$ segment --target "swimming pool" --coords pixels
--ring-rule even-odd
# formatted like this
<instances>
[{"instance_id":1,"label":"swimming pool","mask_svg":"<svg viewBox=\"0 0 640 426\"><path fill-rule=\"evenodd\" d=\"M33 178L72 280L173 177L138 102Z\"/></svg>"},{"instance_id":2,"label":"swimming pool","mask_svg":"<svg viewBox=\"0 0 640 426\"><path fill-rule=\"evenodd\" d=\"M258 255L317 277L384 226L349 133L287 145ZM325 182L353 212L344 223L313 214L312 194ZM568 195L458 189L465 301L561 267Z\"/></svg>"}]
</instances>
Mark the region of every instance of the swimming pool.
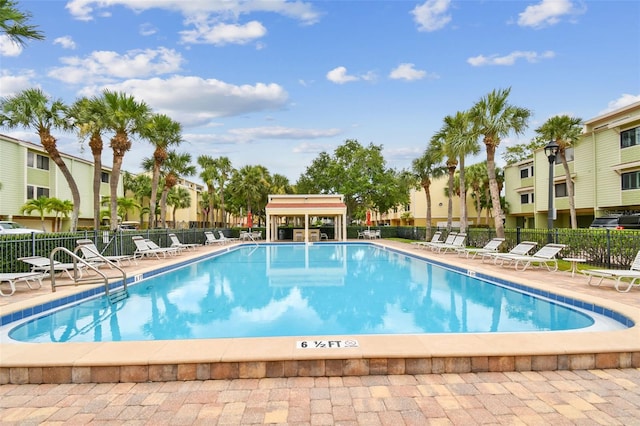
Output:
<instances>
[{"instance_id":1,"label":"swimming pool","mask_svg":"<svg viewBox=\"0 0 640 426\"><path fill-rule=\"evenodd\" d=\"M258 246L242 246L142 281L130 287L130 298L111 306L104 297L94 298L20 324L8 332L11 339L27 342L96 342L251 337L449 333L488 333L579 330L591 327L596 316L557 300L551 300L514 288L437 265L412 256L372 244L334 243L311 244L265 244Z\"/></svg>"}]
</instances>

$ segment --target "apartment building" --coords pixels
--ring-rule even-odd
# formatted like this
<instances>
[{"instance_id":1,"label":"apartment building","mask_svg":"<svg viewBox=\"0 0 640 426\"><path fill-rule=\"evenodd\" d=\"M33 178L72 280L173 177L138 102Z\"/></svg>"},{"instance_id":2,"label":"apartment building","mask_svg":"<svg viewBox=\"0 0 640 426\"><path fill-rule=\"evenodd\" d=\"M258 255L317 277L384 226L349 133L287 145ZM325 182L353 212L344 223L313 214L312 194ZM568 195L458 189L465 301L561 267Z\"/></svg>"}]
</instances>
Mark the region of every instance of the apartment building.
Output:
<instances>
[{"instance_id":1,"label":"apartment building","mask_svg":"<svg viewBox=\"0 0 640 426\"><path fill-rule=\"evenodd\" d=\"M58 166L51 160L42 146L0 134L0 157L2 164L0 171L0 219L5 220L12 220L32 228L41 229L40 217L35 212L31 215L21 213L21 207L29 200L43 196L72 201L72 197L70 189ZM61 153L63 159L74 177L80 193L82 202L80 208L78 226L93 227L93 207L92 203L93 195L93 163L84 159L72 155ZM108 196L110 192L109 183L111 176L111 169L105 167L102 171L101 195ZM49 231L53 230L54 218L51 213L46 213L45 228ZM68 229L70 224L68 218L62 220L62 230ZM123 193L120 182L119 193Z\"/></svg>"},{"instance_id":2,"label":"apartment building","mask_svg":"<svg viewBox=\"0 0 640 426\"><path fill-rule=\"evenodd\" d=\"M578 227L588 227L595 217L624 212L640 212L640 101L630 105L588 120L584 124L583 134L577 143L566 152L573 188ZM549 214L549 160L541 148L534 153L533 158L505 167L505 197L509 207L506 223L507 227L546 228ZM558 157L553 167L553 203L556 227L570 227L570 216L565 171Z\"/></svg>"}]
</instances>

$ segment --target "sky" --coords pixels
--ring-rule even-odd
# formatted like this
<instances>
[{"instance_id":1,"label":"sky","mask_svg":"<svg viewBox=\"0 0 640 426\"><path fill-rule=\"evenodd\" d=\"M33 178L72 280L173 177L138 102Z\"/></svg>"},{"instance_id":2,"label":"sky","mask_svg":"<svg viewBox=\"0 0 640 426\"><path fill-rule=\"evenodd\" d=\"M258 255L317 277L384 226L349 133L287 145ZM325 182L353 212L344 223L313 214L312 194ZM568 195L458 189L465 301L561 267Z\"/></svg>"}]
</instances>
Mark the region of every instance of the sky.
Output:
<instances>
[{"instance_id":1,"label":"sky","mask_svg":"<svg viewBox=\"0 0 640 426\"><path fill-rule=\"evenodd\" d=\"M55 99L71 104L80 97L98 95L104 88L125 92L182 124L184 141L176 150L192 154L194 165L198 155L227 156L237 170L246 165L261 165L296 182L322 151L331 154L348 139L382 146L387 166L398 170L411 167L411 161L421 155L447 115L468 109L492 90L511 88L510 103L533 111L526 133L503 138L496 159L507 146L530 142L537 128L553 115L566 114L587 120L640 100L640 1L587 1L558 0L466 1L437 0L409 1L160 0L31 0L18 2L18 8L32 14L31 21L47 38L19 47L0 35L0 96L6 97L36 86ZM142 159L152 155L153 147L144 140L134 139L133 147L124 157L124 170L140 172ZM55 132L60 151L91 160L90 149L71 133ZM0 129L0 133L39 144L33 130ZM465 160L468 165L485 159L484 147L478 155ZM112 155L107 145L102 160L110 166Z\"/></svg>"}]
</instances>

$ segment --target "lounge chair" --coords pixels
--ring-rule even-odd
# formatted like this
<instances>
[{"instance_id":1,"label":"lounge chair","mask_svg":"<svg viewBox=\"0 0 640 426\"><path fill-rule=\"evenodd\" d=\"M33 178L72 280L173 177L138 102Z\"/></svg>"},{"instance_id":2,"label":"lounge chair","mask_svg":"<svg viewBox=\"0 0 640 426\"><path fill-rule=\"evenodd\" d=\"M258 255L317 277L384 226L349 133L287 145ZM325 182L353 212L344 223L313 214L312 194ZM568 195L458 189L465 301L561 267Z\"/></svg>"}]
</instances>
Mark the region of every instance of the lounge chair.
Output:
<instances>
[{"instance_id":1,"label":"lounge chair","mask_svg":"<svg viewBox=\"0 0 640 426\"><path fill-rule=\"evenodd\" d=\"M433 251L437 251L438 247L444 245L449 245L453 243L457 234L458 233L452 232L450 232L447 236L444 242L436 241L438 242L426 242L425 245L427 247Z\"/></svg>"},{"instance_id":2,"label":"lounge chair","mask_svg":"<svg viewBox=\"0 0 640 426\"><path fill-rule=\"evenodd\" d=\"M161 248L154 244L155 248L147 243L151 240L146 240L141 236L135 236L131 238L136 246L134 254L134 258L150 257L154 256L159 259L161 253L165 258L168 254L172 255L176 253L174 248L172 253L166 248Z\"/></svg>"},{"instance_id":3,"label":"lounge chair","mask_svg":"<svg viewBox=\"0 0 640 426\"><path fill-rule=\"evenodd\" d=\"M16 290L16 284L21 282L26 284L30 289L36 289L42 287L42 283L43 273L26 272L28 273L0 273L0 282L8 282L11 290L9 293L4 293L0 287L0 296L10 296L14 294ZM32 283L37 283L39 287L32 287Z\"/></svg>"},{"instance_id":4,"label":"lounge chair","mask_svg":"<svg viewBox=\"0 0 640 426\"><path fill-rule=\"evenodd\" d=\"M497 253L500 247L505 240L504 238L493 238L482 247L480 248L476 247L470 248L465 247L458 249L458 253L461 257L474 258L478 255L484 253Z\"/></svg>"},{"instance_id":5,"label":"lounge chair","mask_svg":"<svg viewBox=\"0 0 640 426\"><path fill-rule=\"evenodd\" d=\"M60 274L65 273L70 279L81 278L83 269L86 269L86 265L82 263L62 263L55 260L51 261L48 257L36 256L32 256L28 257L17 258L30 265L32 272L43 274L58 273Z\"/></svg>"},{"instance_id":6,"label":"lounge chair","mask_svg":"<svg viewBox=\"0 0 640 426\"><path fill-rule=\"evenodd\" d=\"M630 270L606 269L582 269L582 273L589 276L588 284L594 286L599 286L603 281L606 278L615 280L615 289L619 292L627 292L634 286L640 286L640 251L639 251L629 269ZM591 283L592 277L598 277L601 279L596 283ZM625 279L629 279L629 282L623 281ZM626 283L626 288L621 286Z\"/></svg>"},{"instance_id":7,"label":"lounge chair","mask_svg":"<svg viewBox=\"0 0 640 426\"><path fill-rule=\"evenodd\" d=\"M226 237L224 233L222 231L218 231L219 236L219 240L224 244L233 242L238 241L238 238Z\"/></svg>"},{"instance_id":8,"label":"lounge chair","mask_svg":"<svg viewBox=\"0 0 640 426\"><path fill-rule=\"evenodd\" d=\"M160 252L165 252L165 253L173 256L181 253L183 249L178 247L161 247L156 244L153 240L149 239L144 239L145 242L149 248L149 249L154 250Z\"/></svg>"},{"instance_id":9,"label":"lounge chair","mask_svg":"<svg viewBox=\"0 0 640 426\"><path fill-rule=\"evenodd\" d=\"M483 262L487 259L492 260L496 264L499 259L504 261L505 258L516 256L520 256L527 255L531 250L537 246L537 242L527 241L523 241L518 244L507 253L493 252L479 253L481 257Z\"/></svg>"},{"instance_id":10,"label":"lounge chair","mask_svg":"<svg viewBox=\"0 0 640 426\"><path fill-rule=\"evenodd\" d=\"M197 247L201 246L201 244L193 243L182 243L175 234L172 233L168 234L168 235L171 241L171 247L179 248L181 249L192 250L196 248Z\"/></svg>"},{"instance_id":11,"label":"lounge chair","mask_svg":"<svg viewBox=\"0 0 640 426\"><path fill-rule=\"evenodd\" d=\"M530 266L537 266L541 267L544 266L551 272L557 271L558 267L558 260L556 257L558 253L564 249L567 245L551 243L545 245L532 255L506 256L502 258L498 255L498 259L503 259L503 265L506 263L514 263L514 268L518 271L524 271Z\"/></svg>"},{"instance_id":12,"label":"lounge chair","mask_svg":"<svg viewBox=\"0 0 640 426\"><path fill-rule=\"evenodd\" d=\"M122 261L127 261L131 264L135 263L135 257L128 255L102 255L91 239L78 239L76 242L83 258L89 263L97 267L99 267L105 264L110 264L112 263L122 267Z\"/></svg>"},{"instance_id":13,"label":"lounge chair","mask_svg":"<svg viewBox=\"0 0 640 426\"><path fill-rule=\"evenodd\" d=\"M446 244L438 245L433 248L433 251L444 254L446 253L453 252L465 247L466 237L467 239L467 233L458 233L451 244Z\"/></svg>"},{"instance_id":14,"label":"lounge chair","mask_svg":"<svg viewBox=\"0 0 640 426\"><path fill-rule=\"evenodd\" d=\"M410 243L417 246L421 248L425 248L426 247L428 243L444 243L444 241L440 239L442 235L442 231L436 231L433 235L430 241L417 241Z\"/></svg>"},{"instance_id":15,"label":"lounge chair","mask_svg":"<svg viewBox=\"0 0 640 426\"><path fill-rule=\"evenodd\" d=\"M223 243L220 239L216 237L214 233L210 231L205 231L204 233L205 237L205 241L204 244L207 245L217 244L221 244Z\"/></svg>"}]
</instances>

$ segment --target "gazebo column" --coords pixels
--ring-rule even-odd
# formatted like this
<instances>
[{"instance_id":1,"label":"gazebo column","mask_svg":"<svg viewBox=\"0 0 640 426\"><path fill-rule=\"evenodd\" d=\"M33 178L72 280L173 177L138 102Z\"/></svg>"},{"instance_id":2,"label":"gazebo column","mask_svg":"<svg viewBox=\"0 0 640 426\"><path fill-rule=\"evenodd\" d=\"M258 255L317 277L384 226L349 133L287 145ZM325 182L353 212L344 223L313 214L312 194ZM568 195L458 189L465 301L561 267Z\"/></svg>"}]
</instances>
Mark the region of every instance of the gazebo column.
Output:
<instances>
[{"instance_id":1,"label":"gazebo column","mask_svg":"<svg viewBox=\"0 0 640 426\"><path fill-rule=\"evenodd\" d=\"M266 220L265 239L267 242L271 241L271 217L267 212L266 216Z\"/></svg>"},{"instance_id":2,"label":"gazebo column","mask_svg":"<svg viewBox=\"0 0 640 426\"><path fill-rule=\"evenodd\" d=\"M309 214L307 213L305 213L304 218L304 227L305 243L308 243L309 241Z\"/></svg>"}]
</instances>

